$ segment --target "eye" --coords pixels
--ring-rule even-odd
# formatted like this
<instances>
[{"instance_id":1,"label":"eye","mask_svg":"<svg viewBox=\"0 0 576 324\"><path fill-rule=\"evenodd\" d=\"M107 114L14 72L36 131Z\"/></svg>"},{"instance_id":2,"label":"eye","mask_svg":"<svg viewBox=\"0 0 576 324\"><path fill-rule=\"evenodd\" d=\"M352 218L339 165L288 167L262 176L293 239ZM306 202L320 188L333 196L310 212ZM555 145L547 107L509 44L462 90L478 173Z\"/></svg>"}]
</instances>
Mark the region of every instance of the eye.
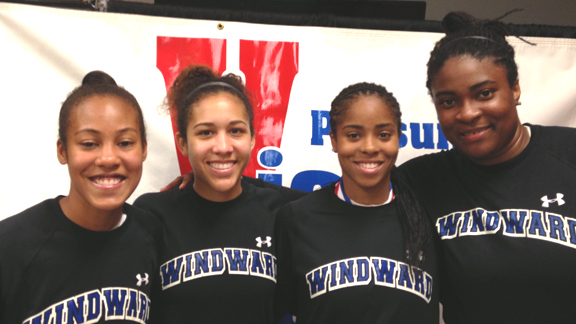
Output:
<instances>
[{"instance_id":1,"label":"eye","mask_svg":"<svg viewBox=\"0 0 576 324\"><path fill-rule=\"evenodd\" d=\"M200 136L210 136L213 132L210 130L200 130L202 131L198 131L197 135Z\"/></svg>"},{"instance_id":2,"label":"eye","mask_svg":"<svg viewBox=\"0 0 576 324\"><path fill-rule=\"evenodd\" d=\"M127 147L131 146L136 142L132 141L127 140L123 141L122 140L119 144L118 142L118 146L123 147Z\"/></svg>"},{"instance_id":3,"label":"eye","mask_svg":"<svg viewBox=\"0 0 576 324\"><path fill-rule=\"evenodd\" d=\"M455 100L452 98L446 98L444 99L440 99L436 105L442 108L447 109L454 107L455 103Z\"/></svg>"},{"instance_id":4,"label":"eye","mask_svg":"<svg viewBox=\"0 0 576 324\"><path fill-rule=\"evenodd\" d=\"M477 96L478 99L481 100L488 100L492 98L494 93L494 90L489 89L485 89L485 90L480 91Z\"/></svg>"},{"instance_id":5,"label":"eye","mask_svg":"<svg viewBox=\"0 0 576 324\"><path fill-rule=\"evenodd\" d=\"M245 130L241 128L234 128L230 130L230 133L233 135L240 135L245 133Z\"/></svg>"},{"instance_id":6,"label":"eye","mask_svg":"<svg viewBox=\"0 0 576 324\"><path fill-rule=\"evenodd\" d=\"M79 144L81 145L79 146L81 146L87 149L96 147L97 145L96 143L92 142L83 142Z\"/></svg>"},{"instance_id":7,"label":"eye","mask_svg":"<svg viewBox=\"0 0 576 324\"><path fill-rule=\"evenodd\" d=\"M391 134L386 132L387 133L380 133L379 136L381 138L390 138L392 135Z\"/></svg>"},{"instance_id":8,"label":"eye","mask_svg":"<svg viewBox=\"0 0 576 324\"><path fill-rule=\"evenodd\" d=\"M351 133L346 135L347 137L348 138L353 140L358 139L360 138L360 134L356 133Z\"/></svg>"}]
</instances>

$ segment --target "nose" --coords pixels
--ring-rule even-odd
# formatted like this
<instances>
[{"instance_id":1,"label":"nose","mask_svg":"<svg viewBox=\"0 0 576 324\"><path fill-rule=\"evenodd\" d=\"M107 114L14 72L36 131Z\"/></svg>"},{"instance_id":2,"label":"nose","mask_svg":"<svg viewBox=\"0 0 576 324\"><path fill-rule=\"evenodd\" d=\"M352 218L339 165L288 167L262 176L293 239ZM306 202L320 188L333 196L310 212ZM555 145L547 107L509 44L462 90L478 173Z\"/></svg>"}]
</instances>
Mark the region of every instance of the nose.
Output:
<instances>
[{"instance_id":1,"label":"nose","mask_svg":"<svg viewBox=\"0 0 576 324\"><path fill-rule=\"evenodd\" d=\"M470 123L472 122L482 114L482 110L478 108L475 103L467 100L468 101L464 101L458 112L457 117L457 119L465 123Z\"/></svg>"},{"instance_id":2,"label":"nose","mask_svg":"<svg viewBox=\"0 0 576 324\"><path fill-rule=\"evenodd\" d=\"M101 147L99 156L96 160L96 164L101 167L108 168L112 168L118 166L120 163L120 158L117 153L117 149L115 145L111 144L103 144Z\"/></svg>"},{"instance_id":3,"label":"nose","mask_svg":"<svg viewBox=\"0 0 576 324\"><path fill-rule=\"evenodd\" d=\"M366 154L371 154L377 151L377 147L376 142L377 140L374 135L367 135L363 137L362 146L362 152Z\"/></svg>"},{"instance_id":4,"label":"nose","mask_svg":"<svg viewBox=\"0 0 576 324\"><path fill-rule=\"evenodd\" d=\"M215 139L215 143L213 149L215 154L227 154L231 152L232 152L232 138L231 140L227 133L223 132L217 135Z\"/></svg>"}]
</instances>

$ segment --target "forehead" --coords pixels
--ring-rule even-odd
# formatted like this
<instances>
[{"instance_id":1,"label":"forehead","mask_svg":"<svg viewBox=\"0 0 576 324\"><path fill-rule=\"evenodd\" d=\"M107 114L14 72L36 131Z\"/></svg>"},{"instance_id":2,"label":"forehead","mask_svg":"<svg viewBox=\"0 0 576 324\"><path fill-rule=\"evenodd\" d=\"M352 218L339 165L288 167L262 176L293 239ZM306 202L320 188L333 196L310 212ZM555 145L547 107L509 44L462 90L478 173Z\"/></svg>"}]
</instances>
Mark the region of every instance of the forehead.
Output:
<instances>
[{"instance_id":1,"label":"forehead","mask_svg":"<svg viewBox=\"0 0 576 324\"><path fill-rule=\"evenodd\" d=\"M345 126L347 124L355 123L361 125L368 125L386 123L391 123L395 124L396 122L388 105L380 96L373 94L375 95L363 95L351 100L345 112L339 122L340 126Z\"/></svg>"},{"instance_id":2,"label":"forehead","mask_svg":"<svg viewBox=\"0 0 576 324\"><path fill-rule=\"evenodd\" d=\"M190 110L191 118L196 122L205 122L214 120L231 119L235 120L240 119L245 120L248 124L248 114L244 102L238 97L227 92L221 91L222 92L208 94L203 97L193 105L191 111Z\"/></svg>"},{"instance_id":3,"label":"forehead","mask_svg":"<svg viewBox=\"0 0 576 324\"><path fill-rule=\"evenodd\" d=\"M70 122L70 127L87 128L105 128L113 126L123 125L126 127L131 127L139 129L139 117L135 108L125 99L112 95L92 95L82 100L71 110L69 118Z\"/></svg>"},{"instance_id":4,"label":"forehead","mask_svg":"<svg viewBox=\"0 0 576 324\"><path fill-rule=\"evenodd\" d=\"M452 57L447 60L434 79L431 85L433 91L447 90L443 88L468 87L475 84L489 80L496 82L507 81L507 75L505 67L496 64L494 57L487 57L482 59L478 59L468 55L464 55L456 57Z\"/></svg>"}]
</instances>

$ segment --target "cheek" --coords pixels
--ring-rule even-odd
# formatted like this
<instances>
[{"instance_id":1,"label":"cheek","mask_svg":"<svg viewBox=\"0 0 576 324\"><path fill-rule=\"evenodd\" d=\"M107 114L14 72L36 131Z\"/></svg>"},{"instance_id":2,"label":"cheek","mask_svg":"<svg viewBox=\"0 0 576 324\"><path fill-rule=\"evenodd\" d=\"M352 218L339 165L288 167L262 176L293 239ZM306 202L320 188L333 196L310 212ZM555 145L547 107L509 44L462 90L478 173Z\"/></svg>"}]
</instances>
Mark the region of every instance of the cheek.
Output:
<instances>
[{"instance_id":1,"label":"cheek","mask_svg":"<svg viewBox=\"0 0 576 324\"><path fill-rule=\"evenodd\" d=\"M441 129L443 133L446 137L451 137L451 134L456 121L456 118L455 113L449 112L441 112L443 113L438 113L438 121L440 125Z\"/></svg>"},{"instance_id":2,"label":"cheek","mask_svg":"<svg viewBox=\"0 0 576 324\"><path fill-rule=\"evenodd\" d=\"M208 143L203 143L192 141L189 140L187 144L188 154L191 164L197 164L201 163L201 160L206 156L208 151L209 151L209 147Z\"/></svg>"},{"instance_id":3,"label":"cheek","mask_svg":"<svg viewBox=\"0 0 576 324\"><path fill-rule=\"evenodd\" d=\"M342 139L338 141L337 150L339 158L346 158L355 155L356 151L360 150L359 149L358 145L355 145L355 143L348 143L343 139Z\"/></svg>"},{"instance_id":4,"label":"cheek","mask_svg":"<svg viewBox=\"0 0 576 324\"><path fill-rule=\"evenodd\" d=\"M143 158L142 152L141 151L131 155L127 160L131 169L136 172L142 172L144 159Z\"/></svg>"},{"instance_id":5,"label":"cheek","mask_svg":"<svg viewBox=\"0 0 576 324\"><path fill-rule=\"evenodd\" d=\"M396 160L397 157L399 153L399 144L398 140L392 140L394 141L389 141L387 144L384 148L385 155L391 160Z\"/></svg>"},{"instance_id":6,"label":"cheek","mask_svg":"<svg viewBox=\"0 0 576 324\"><path fill-rule=\"evenodd\" d=\"M437 114L438 120L441 125L441 127L444 127L450 125L455 120L455 116L453 112L455 110L441 110L437 109Z\"/></svg>"},{"instance_id":7,"label":"cheek","mask_svg":"<svg viewBox=\"0 0 576 324\"><path fill-rule=\"evenodd\" d=\"M70 152L69 150L68 155L68 167L70 170L81 171L95 164L96 157L91 155L92 154L77 154L74 152Z\"/></svg>"},{"instance_id":8,"label":"cheek","mask_svg":"<svg viewBox=\"0 0 576 324\"><path fill-rule=\"evenodd\" d=\"M234 147L237 152L240 152L244 154L250 154L252 149L252 144L251 137L248 136L248 137L240 139L234 142Z\"/></svg>"}]
</instances>

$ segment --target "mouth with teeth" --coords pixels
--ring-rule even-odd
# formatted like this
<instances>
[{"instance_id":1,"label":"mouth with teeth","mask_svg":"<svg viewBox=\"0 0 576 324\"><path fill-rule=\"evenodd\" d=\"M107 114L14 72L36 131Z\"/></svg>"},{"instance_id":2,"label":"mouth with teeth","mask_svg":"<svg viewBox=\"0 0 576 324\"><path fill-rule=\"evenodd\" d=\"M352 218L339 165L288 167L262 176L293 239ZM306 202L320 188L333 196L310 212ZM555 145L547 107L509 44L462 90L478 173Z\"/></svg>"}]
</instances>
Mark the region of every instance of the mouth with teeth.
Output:
<instances>
[{"instance_id":1,"label":"mouth with teeth","mask_svg":"<svg viewBox=\"0 0 576 324\"><path fill-rule=\"evenodd\" d=\"M121 176L96 176L98 177L94 177L90 178L94 183L100 186L105 187L110 187L115 186L119 184L125 180L125 177Z\"/></svg>"},{"instance_id":2,"label":"mouth with teeth","mask_svg":"<svg viewBox=\"0 0 576 324\"><path fill-rule=\"evenodd\" d=\"M357 162L358 165L363 168L368 169L374 169L380 166L383 163L377 162Z\"/></svg>"},{"instance_id":3,"label":"mouth with teeth","mask_svg":"<svg viewBox=\"0 0 576 324\"><path fill-rule=\"evenodd\" d=\"M373 174L378 172L383 164L383 162L355 162L361 172L368 174Z\"/></svg>"},{"instance_id":4,"label":"mouth with teeth","mask_svg":"<svg viewBox=\"0 0 576 324\"><path fill-rule=\"evenodd\" d=\"M459 133L461 134L459 135L467 139L473 140L477 139L483 135L490 127L491 126L488 126L480 128L475 128L475 129Z\"/></svg>"},{"instance_id":5,"label":"mouth with teeth","mask_svg":"<svg viewBox=\"0 0 576 324\"><path fill-rule=\"evenodd\" d=\"M224 170L232 168L236 163L237 162L208 162L208 165L215 169L222 170Z\"/></svg>"}]
</instances>

